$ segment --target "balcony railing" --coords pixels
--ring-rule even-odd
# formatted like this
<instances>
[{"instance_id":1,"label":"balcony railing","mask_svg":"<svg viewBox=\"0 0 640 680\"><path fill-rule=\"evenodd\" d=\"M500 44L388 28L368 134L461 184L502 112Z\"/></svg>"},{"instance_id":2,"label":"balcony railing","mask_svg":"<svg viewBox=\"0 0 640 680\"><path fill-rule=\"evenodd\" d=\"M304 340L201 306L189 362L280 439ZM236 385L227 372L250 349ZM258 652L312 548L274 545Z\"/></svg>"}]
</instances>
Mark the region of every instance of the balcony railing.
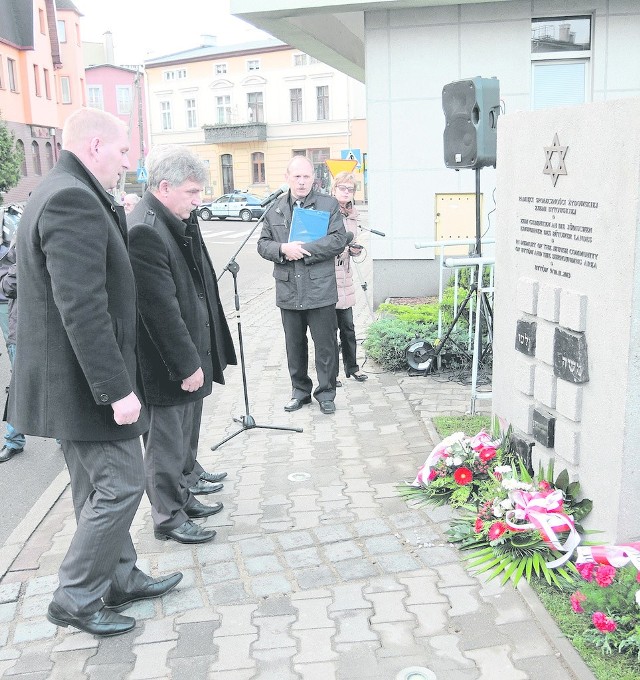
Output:
<instances>
[{"instance_id":1,"label":"balcony railing","mask_svg":"<svg viewBox=\"0 0 640 680\"><path fill-rule=\"evenodd\" d=\"M251 141L266 141L267 137L266 132L266 123L246 123L242 124L226 124L204 125L205 137L205 142L210 143L221 143Z\"/></svg>"}]
</instances>

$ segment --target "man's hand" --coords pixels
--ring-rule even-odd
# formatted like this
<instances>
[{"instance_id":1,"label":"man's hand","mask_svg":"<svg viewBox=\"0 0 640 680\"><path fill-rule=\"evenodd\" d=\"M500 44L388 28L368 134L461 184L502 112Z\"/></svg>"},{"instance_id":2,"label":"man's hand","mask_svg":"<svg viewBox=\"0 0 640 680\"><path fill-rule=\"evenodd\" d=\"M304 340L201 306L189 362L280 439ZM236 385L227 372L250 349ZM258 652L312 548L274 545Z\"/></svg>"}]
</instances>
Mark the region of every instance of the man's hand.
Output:
<instances>
[{"instance_id":1,"label":"man's hand","mask_svg":"<svg viewBox=\"0 0 640 680\"><path fill-rule=\"evenodd\" d=\"M198 368L192 375L186 378L182 381L181 386L182 390L190 392L196 391L204 385L204 374L202 368Z\"/></svg>"},{"instance_id":2,"label":"man's hand","mask_svg":"<svg viewBox=\"0 0 640 680\"><path fill-rule=\"evenodd\" d=\"M141 409L141 403L133 391L129 395L111 404L114 414L114 420L119 425L128 425L137 422Z\"/></svg>"},{"instance_id":3,"label":"man's hand","mask_svg":"<svg viewBox=\"0 0 640 680\"><path fill-rule=\"evenodd\" d=\"M286 243L281 243L280 250L285 259L290 261L302 259L305 256L307 256L311 254L303 248L303 242L299 241L294 241Z\"/></svg>"}]
</instances>

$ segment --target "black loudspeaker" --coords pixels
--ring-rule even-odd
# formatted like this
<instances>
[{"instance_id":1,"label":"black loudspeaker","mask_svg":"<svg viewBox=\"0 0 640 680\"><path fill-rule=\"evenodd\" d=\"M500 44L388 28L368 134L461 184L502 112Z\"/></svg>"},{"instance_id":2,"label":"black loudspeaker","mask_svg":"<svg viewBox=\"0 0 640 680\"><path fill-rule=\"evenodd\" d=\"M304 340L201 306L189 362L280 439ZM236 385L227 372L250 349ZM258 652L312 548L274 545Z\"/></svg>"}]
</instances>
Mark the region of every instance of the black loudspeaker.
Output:
<instances>
[{"instance_id":1,"label":"black loudspeaker","mask_svg":"<svg viewBox=\"0 0 640 680\"><path fill-rule=\"evenodd\" d=\"M499 89L499 82L497 78L488 78L476 77L471 79L452 82L444 86L442 93L442 105L445 116L444 145L444 157L446 168L471 168L475 169L496 164L497 121L500 110Z\"/></svg>"}]
</instances>

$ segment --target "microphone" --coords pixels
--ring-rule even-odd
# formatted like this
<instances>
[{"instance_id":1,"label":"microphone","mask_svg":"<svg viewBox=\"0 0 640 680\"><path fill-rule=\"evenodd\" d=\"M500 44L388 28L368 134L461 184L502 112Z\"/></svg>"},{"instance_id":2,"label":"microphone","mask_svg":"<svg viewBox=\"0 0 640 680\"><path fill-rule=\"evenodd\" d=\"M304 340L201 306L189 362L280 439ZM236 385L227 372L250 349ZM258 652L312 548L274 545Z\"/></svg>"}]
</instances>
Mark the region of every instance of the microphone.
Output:
<instances>
[{"instance_id":1,"label":"microphone","mask_svg":"<svg viewBox=\"0 0 640 680\"><path fill-rule=\"evenodd\" d=\"M260 204L261 207L264 207L270 203L281 195L289 189L288 184L284 184L262 201Z\"/></svg>"}]
</instances>

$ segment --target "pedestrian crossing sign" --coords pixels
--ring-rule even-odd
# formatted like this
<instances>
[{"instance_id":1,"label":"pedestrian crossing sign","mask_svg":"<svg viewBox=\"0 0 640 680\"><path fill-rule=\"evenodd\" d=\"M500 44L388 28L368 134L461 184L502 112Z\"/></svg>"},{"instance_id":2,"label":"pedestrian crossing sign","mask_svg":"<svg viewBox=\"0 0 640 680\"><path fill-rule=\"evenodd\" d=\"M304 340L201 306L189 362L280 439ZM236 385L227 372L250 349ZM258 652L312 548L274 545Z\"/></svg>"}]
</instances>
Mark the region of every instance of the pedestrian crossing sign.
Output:
<instances>
[{"instance_id":1,"label":"pedestrian crossing sign","mask_svg":"<svg viewBox=\"0 0 640 680\"><path fill-rule=\"evenodd\" d=\"M137 182L142 183L146 183L148 179L148 175L145 167L142 166L138 168L137 173Z\"/></svg>"},{"instance_id":2,"label":"pedestrian crossing sign","mask_svg":"<svg viewBox=\"0 0 640 680\"><path fill-rule=\"evenodd\" d=\"M341 150L341 158L344 160L356 160L356 169L360 170L362 160L362 156L360 148L352 148L350 149L345 149Z\"/></svg>"}]
</instances>

